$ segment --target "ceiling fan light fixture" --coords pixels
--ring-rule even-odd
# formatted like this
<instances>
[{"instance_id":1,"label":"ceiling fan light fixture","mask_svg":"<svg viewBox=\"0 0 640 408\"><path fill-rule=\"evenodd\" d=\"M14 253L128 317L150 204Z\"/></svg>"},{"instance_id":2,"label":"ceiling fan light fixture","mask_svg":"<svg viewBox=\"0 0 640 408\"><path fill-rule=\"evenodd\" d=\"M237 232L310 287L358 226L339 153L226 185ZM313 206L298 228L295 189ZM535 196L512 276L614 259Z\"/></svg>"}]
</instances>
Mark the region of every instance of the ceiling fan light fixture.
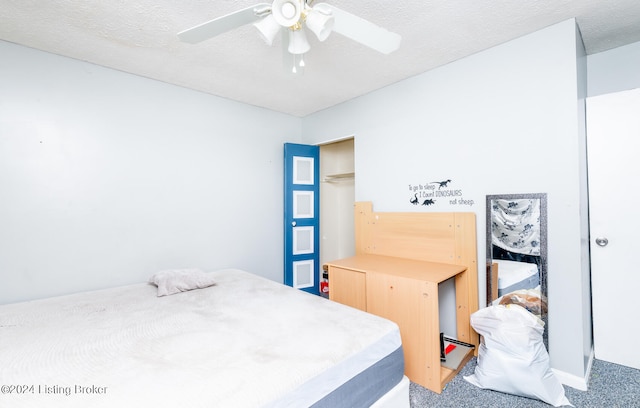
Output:
<instances>
[{"instance_id":1,"label":"ceiling fan light fixture","mask_svg":"<svg viewBox=\"0 0 640 408\"><path fill-rule=\"evenodd\" d=\"M288 54L292 57L289 60L290 65L290 69L289 73L295 75L300 76L304 75L305 67L304 54L293 55L294 54Z\"/></svg>"},{"instance_id":2,"label":"ceiling fan light fixture","mask_svg":"<svg viewBox=\"0 0 640 408\"><path fill-rule=\"evenodd\" d=\"M289 44L288 49L289 53L296 55L299 54L304 54L310 50L310 45L306 37L304 30L300 29L296 30L289 30Z\"/></svg>"},{"instance_id":3,"label":"ceiling fan light fixture","mask_svg":"<svg viewBox=\"0 0 640 408\"><path fill-rule=\"evenodd\" d=\"M307 27L315 34L319 41L325 41L331 33L335 22L333 15L323 13L315 9L311 9L306 16L305 22Z\"/></svg>"},{"instance_id":4,"label":"ceiling fan light fixture","mask_svg":"<svg viewBox=\"0 0 640 408\"><path fill-rule=\"evenodd\" d=\"M300 19L302 11L302 4L300 0L274 0L272 4L272 14L278 24L284 27L289 27L297 23Z\"/></svg>"},{"instance_id":5,"label":"ceiling fan light fixture","mask_svg":"<svg viewBox=\"0 0 640 408\"><path fill-rule=\"evenodd\" d=\"M262 39L270 46L271 46L276 35L280 31L281 27L276 20L272 14L269 15L254 23L253 24L257 29Z\"/></svg>"},{"instance_id":6,"label":"ceiling fan light fixture","mask_svg":"<svg viewBox=\"0 0 640 408\"><path fill-rule=\"evenodd\" d=\"M302 72L304 65L303 55L311 49L305 33L307 28L315 34L319 41L323 41L334 31L339 34L381 53L388 54L398 49L401 41L401 35L389 31L355 15L321 2L311 6L314 0L271 0L271 3L260 3L208 21L178 33L180 40L193 44L201 42L244 25L253 24L259 32L259 34L268 45L272 45L278 30L282 35L284 66L290 66L290 57L294 62L293 67L296 72Z\"/></svg>"}]
</instances>

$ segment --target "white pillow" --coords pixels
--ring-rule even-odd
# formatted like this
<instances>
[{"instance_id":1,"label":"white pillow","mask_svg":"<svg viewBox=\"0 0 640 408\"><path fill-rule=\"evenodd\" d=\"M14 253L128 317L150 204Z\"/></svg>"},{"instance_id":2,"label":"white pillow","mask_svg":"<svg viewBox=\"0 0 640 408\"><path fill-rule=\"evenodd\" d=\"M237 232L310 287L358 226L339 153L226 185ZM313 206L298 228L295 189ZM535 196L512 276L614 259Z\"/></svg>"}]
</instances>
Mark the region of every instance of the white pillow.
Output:
<instances>
[{"instance_id":1,"label":"white pillow","mask_svg":"<svg viewBox=\"0 0 640 408\"><path fill-rule=\"evenodd\" d=\"M215 284L212 276L199 269L174 269L159 271L150 277L149 282L157 285L157 297L165 296L194 289L206 288Z\"/></svg>"}]
</instances>

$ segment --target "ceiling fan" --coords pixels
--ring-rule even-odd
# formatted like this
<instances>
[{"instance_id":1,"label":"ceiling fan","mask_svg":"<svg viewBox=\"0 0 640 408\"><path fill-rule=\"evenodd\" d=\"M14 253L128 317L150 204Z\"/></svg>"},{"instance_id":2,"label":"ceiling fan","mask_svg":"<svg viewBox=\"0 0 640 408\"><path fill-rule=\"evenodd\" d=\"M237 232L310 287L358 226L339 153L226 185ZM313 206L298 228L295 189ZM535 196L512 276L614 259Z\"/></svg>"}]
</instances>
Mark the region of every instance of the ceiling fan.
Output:
<instances>
[{"instance_id":1,"label":"ceiling fan","mask_svg":"<svg viewBox=\"0 0 640 408\"><path fill-rule=\"evenodd\" d=\"M310 50L310 45L306 37L305 28L314 33L320 42L326 40L331 33L335 32L382 53L388 54L399 48L401 40L401 35L389 31L357 16L325 3L318 3L312 6L313 0L273 0L272 4L266 3L261 3L206 22L178 33L178 37L185 42L195 44L247 24L253 24L257 29L260 35L268 45L272 45L274 39L278 32L283 32L284 47L288 53L294 56L293 72L296 73L296 65L304 66L303 54Z\"/></svg>"}]
</instances>

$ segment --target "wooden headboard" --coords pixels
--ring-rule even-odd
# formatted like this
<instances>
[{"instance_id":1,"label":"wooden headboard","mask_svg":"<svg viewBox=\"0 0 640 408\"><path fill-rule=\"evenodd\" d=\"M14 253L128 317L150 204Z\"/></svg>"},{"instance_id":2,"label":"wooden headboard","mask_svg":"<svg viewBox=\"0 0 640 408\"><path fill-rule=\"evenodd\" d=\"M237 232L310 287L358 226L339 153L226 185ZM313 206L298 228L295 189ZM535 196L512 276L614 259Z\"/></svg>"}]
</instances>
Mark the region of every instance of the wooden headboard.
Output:
<instances>
[{"instance_id":1,"label":"wooden headboard","mask_svg":"<svg viewBox=\"0 0 640 408\"><path fill-rule=\"evenodd\" d=\"M471 269L477 270L477 251L475 213L465 212L448 212L428 213L406 212L373 212L372 202L356 202L355 207L355 232L356 254L362 254L366 253L453 264L464 265Z\"/></svg>"},{"instance_id":2,"label":"wooden headboard","mask_svg":"<svg viewBox=\"0 0 640 408\"><path fill-rule=\"evenodd\" d=\"M372 254L451 264L463 265L467 267L467 272L463 275L469 289L468 295L469 315L478 309L478 277L476 221L475 213L467 212L373 212L372 202L355 202L355 236L356 254Z\"/></svg>"}]
</instances>

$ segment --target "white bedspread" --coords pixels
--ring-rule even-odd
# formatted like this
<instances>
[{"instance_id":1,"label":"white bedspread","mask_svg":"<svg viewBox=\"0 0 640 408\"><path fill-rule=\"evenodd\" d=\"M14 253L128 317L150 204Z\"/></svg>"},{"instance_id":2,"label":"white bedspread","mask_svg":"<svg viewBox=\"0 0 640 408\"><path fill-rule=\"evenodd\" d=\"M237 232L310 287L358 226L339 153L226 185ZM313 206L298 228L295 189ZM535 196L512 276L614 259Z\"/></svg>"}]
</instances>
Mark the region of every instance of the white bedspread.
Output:
<instances>
[{"instance_id":1,"label":"white bedspread","mask_svg":"<svg viewBox=\"0 0 640 408\"><path fill-rule=\"evenodd\" d=\"M537 265L533 263L511 261L509 260L494 260L493 262L498 263L498 287L501 289L506 288L527 278L538 273Z\"/></svg>"},{"instance_id":2,"label":"white bedspread","mask_svg":"<svg viewBox=\"0 0 640 408\"><path fill-rule=\"evenodd\" d=\"M364 368L367 360L384 357L401 344L397 325L389 321L270 281L238 270L215 271L217 286L157 298L154 285L141 284L23 303L0 306L0 407L209 407L307 406ZM320 387L309 387L309 380L319 375L327 381ZM378 357L361 352L373 344ZM356 365L347 366L348 359Z\"/></svg>"}]
</instances>

